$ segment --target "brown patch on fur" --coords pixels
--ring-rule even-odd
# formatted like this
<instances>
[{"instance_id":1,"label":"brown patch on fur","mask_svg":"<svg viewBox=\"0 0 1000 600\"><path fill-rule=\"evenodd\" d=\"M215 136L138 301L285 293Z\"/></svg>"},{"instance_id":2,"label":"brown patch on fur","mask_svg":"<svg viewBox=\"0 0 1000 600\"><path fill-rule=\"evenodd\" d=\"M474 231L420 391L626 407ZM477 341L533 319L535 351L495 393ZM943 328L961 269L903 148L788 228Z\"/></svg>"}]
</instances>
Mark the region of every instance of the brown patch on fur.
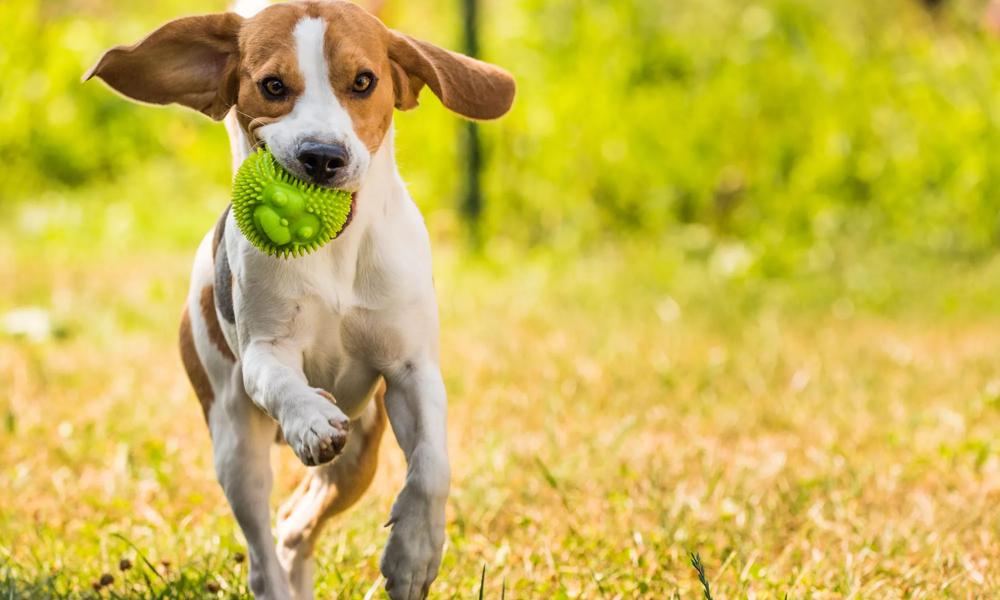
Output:
<instances>
[{"instance_id":1,"label":"brown patch on fur","mask_svg":"<svg viewBox=\"0 0 1000 600\"><path fill-rule=\"evenodd\" d=\"M283 3L270 6L245 22L239 34L239 46L242 59L239 73L238 120L253 142L257 141L255 131L258 127L274 122L289 113L304 90L305 80L298 67L296 46L293 30L298 21L306 16L306 6L301 3ZM285 85L286 95L279 100L265 99L259 86L260 82L268 77L279 77Z\"/></svg>"},{"instance_id":2,"label":"brown patch on fur","mask_svg":"<svg viewBox=\"0 0 1000 600\"><path fill-rule=\"evenodd\" d=\"M200 307L203 318L205 322L208 336L210 340L219 352L228 360L235 362L235 358L221 329L218 319L215 305L213 285L210 284L205 286L202 290L200 298Z\"/></svg>"},{"instance_id":3,"label":"brown patch on fur","mask_svg":"<svg viewBox=\"0 0 1000 600\"><path fill-rule=\"evenodd\" d=\"M355 133L370 152L375 152L381 144L392 120L395 97L391 62L388 57L386 42L387 29L377 18L358 6L350 3L322 4L321 15L328 23L324 40L329 71L330 84L338 100L350 116ZM366 95L359 95L353 91L353 84L356 77L364 71L371 71L376 77L375 89Z\"/></svg>"},{"instance_id":4,"label":"brown patch on fur","mask_svg":"<svg viewBox=\"0 0 1000 600\"><path fill-rule=\"evenodd\" d=\"M201 404L206 421L208 420L208 414L214 399L214 395L210 381L195 347L188 309L186 305L182 315L179 332L179 346L182 363L192 386Z\"/></svg>"}]
</instances>

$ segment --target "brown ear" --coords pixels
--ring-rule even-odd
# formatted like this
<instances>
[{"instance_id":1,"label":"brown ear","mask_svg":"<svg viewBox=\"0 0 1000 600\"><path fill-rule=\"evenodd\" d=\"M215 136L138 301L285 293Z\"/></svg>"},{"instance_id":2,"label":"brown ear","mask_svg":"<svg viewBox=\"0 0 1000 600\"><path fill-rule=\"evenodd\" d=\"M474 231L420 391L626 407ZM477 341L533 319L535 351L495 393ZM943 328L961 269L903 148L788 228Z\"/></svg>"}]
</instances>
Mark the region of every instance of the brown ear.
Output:
<instances>
[{"instance_id":1,"label":"brown ear","mask_svg":"<svg viewBox=\"0 0 1000 600\"><path fill-rule=\"evenodd\" d=\"M515 80L508 72L498 67L436 46L390 30L389 57L393 65L393 81L396 92L396 107L405 110L415 107L420 90L424 84L428 85L445 106L455 112L471 119L495 119L506 113L512 104L515 93Z\"/></svg>"},{"instance_id":2,"label":"brown ear","mask_svg":"<svg viewBox=\"0 0 1000 600\"><path fill-rule=\"evenodd\" d=\"M178 103L195 109L217 120L221 120L236 101L238 90L238 35L243 19L234 13L215 14L183 18L165 24L143 40L131 46L118 46L107 51L85 76L84 81L97 76L117 91L135 100L157 104Z\"/></svg>"}]
</instances>

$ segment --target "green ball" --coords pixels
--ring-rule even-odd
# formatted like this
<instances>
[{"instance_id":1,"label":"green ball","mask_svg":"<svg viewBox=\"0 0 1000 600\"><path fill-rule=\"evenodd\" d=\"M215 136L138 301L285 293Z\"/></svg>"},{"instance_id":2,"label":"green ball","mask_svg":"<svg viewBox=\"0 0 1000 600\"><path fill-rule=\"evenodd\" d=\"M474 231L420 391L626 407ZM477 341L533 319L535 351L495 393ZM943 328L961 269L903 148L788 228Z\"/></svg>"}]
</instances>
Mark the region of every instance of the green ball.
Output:
<instances>
[{"instance_id":1,"label":"green ball","mask_svg":"<svg viewBox=\"0 0 1000 600\"><path fill-rule=\"evenodd\" d=\"M339 235L350 217L352 205L352 194L346 191L319 187L296 178L281 167L267 149L261 149L246 159L238 170L234 179L232 195L232 213L242 233L256 248L269 255L283 258L296 257L313 252Z\"/></svg>"}]
</instances>

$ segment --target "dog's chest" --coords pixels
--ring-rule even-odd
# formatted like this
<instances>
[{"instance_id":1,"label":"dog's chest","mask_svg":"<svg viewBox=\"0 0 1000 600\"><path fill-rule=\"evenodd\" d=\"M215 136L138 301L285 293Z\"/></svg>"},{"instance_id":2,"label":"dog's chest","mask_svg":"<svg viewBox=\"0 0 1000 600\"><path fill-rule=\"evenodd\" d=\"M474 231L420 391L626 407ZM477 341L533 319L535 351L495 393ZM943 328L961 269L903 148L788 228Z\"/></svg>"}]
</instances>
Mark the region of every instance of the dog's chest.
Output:
<instances>
[{"instance_id":1,"label":"dog's chest","mask_svg":"<svg viewBox=\"0 0 1000 600\"><path fill-rule=\"evenodd\" d=\"M303 371L310 385L324 389L332 393L342 410L352 418L362 409L374 386L381 371L379 367L378 348L382 337L393 335L391 325L371 315L368 310L359 306L342 306L339 312L325 307L325 302L316 302L303 309L303 327L309 338L303 349Z\"/></svg>"},{"instance_id":2,"label":"dog's chest","mask_svg":"<svg viewBox=\"0 0 1000 600\"><path fill-rule=\"evenodd\" d=\"M380 375L393 373L437 348L437 310L432 278L429 243L420 214L406 196L401 196L388 211L374 204L358 215L343 236L314 253L291 261L278 261L255 250L234 228L226 233L233 264L236 322L226 334L241 349L255 340L265 340L301 352L303 370L309 384L331 392L346 415L353 417L363 408Z\"/></svg>"},{"instance_id":3,"label":"dog's chest","mask_svg":"<svg viewBox=\"0 0 1000 600\"><path fill-rule=\"evenodd\" d=\"M287 299L299 305L294 326L303 340L303 368L309 384L329 390L348 416L361 409L377 381L378 375L391 371L408 360L423 338L427 320L424 316L427 311L435 313L429 274L418 275L424 268L415 269L412 257L393 252L383 244L377 247L363 244L358 259L347 263L319 259L316 264L296 274L300 296Z\"/></svg>"}]
</instances>

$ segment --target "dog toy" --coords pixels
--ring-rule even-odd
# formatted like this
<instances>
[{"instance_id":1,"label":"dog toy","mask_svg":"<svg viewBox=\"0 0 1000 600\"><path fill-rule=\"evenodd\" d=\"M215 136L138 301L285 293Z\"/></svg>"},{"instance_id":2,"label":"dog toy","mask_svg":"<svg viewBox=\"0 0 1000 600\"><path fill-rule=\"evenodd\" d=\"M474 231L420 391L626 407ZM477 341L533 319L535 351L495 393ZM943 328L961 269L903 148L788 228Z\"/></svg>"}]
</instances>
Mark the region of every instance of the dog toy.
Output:
<instances>
[{"instance_id":1,"label":"dog toy","mask_svg":"<svg viewBox=\"0 0 1000 600\"><path fill-rule=\"evenodd\" d=\"M340 234L351 215L352 195L346 191L319 187L296 178L280 166L268 150L262 149L246 159L238 170L234 179L232 195L232 212L242 233L259 250L269 255L284 258L303 256L318 249Z\"/></svg>"}]
</instances>

